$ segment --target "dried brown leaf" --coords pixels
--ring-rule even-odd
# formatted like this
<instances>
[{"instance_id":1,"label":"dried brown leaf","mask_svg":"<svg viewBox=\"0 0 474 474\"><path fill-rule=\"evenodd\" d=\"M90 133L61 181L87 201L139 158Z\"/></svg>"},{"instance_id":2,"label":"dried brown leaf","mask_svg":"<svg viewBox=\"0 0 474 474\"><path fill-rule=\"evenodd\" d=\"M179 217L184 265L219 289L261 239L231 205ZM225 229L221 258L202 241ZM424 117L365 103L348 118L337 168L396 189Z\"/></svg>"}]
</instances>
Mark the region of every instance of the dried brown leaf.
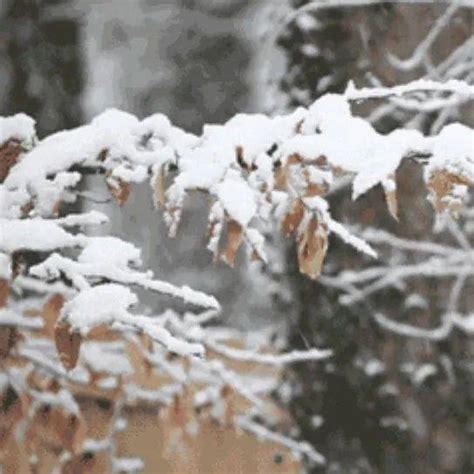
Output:
<instances>
[{"instance_id":1,"label":"dried brown leaf","mask_svg":"<svg viewBox=\"0 0 474 474\"><path fill-rule=\"evenodd\" d=\"M255 249L251 252L250 261L260 261L264 263L266 262L265 258Z\"/></svg>"},{"instance_id":2,"label":"dried brown leaf","mask_svg":"<svg viewBox=\"0 0 474 474\"><path fill-rule=\"evenodd\" d=\"M125 204L129 197L131 189L130 188L130 183L125 182L120 179L121 178L115 179L115 177L113 181L106 179L106 183L110 193L118 203L121 206Z\"/></svg>"},{"instance_id":3,"label":"dried brown leaf","mask_svg":"<svg viewBox=\"0 0 474 474\"><path fill-rule=\"evenodd\" d=\"M9 280L5 279L0 279L0 308L2 308L6 306L8 298L9 298L10 290L10 284Z\"/></svg>"},{"instance_id":4,"label":"dried brown leaf","mask_svg":"<svg viewBox=\"0 0 474 474\"><path fill-rule=\"evenodd\" d=\"M19 338L18 332L16 328L11 326L0 326L0 360L7 357Z\"/></svg>"},{"instance_id":5,"label":"dried brown leaf","mask_svg":"<svg viewBox=\"0 0 474 474\"><path fill-rule=\"evenodd\" d=\"M236 160L240 167L245 170L248 170L248 166L244 159L243 147L239 145L235 148L235 152Z\"/></svg>"},{"instance_id":6,"label":"dried brown leaf","mask_svg":"<svg viewBox=\"0 0 474 474\"><path fill-rule=\"evenodd\" d=\"M298 153L294 153L289 156L286 163L286 166L292 166L290 165L300 164L304 161L302 157Z\"/></svg>"},{"instance_id":7,"label":"dried brown leaf","mask_svg":"<svg viewBox=\"0 0 474 474\"><path fill-rule=\"evenodd\" d=\"M64 321L59 321L55 327L55 341L58 354L62 364L66 369L71 370L76 366L80 351L81 337L79 333L72 331L70 325Z\"/></svg>"},{"instance_id":8,"label":"dried brown leaf","mask_svg":"<svg viewBox=\"0 0 474 474\"><path fill-rule=\"evenodd\" d=\"M300 199L296 199L292 204L291 209L285 216L282 222L282 231L285 236L288 236L296 231L304 215L304 202Z\"/></svg>"},{"instance_id":9,"label":"dried brown leaf","mask_svg":"<svg viewBox=\"0 0 474 474\"><path fill-rule=\"evenodd\" d=\"M58 320L61 309L64 304L65 300L64 295L57 293L49 297L42 309L41 314L44 321L44 332L51 337L54 337L55 327L56 321Z\"/></svg>"},{"instance_id":10,"label":"dried brown leaf","mask_svg":"<svg viewBox=\"0 0 474 474\"><path fill-rule=\"evenodd\" d=\"M285 166L277 168L274 174L274 188L277 189L282 190L286 190L287 186L288 174L288 167Z\"/></svg>"},{"instance_id":11,"label":"dried brown leaf","mask_svg":"<svg viewBox=\"0 0 474 474\"><path fill-rule=\"evenodd\" d=\"M14 140L10 140L0 145L0 184L4 181L8 175L10 170L16 163L21 153L25 151L25 150L18 141Z\"/></svg>"},{"instance_id":12,"label":"dried brown leaf","mask_svg":"<svg viewBox=\"0 0 474 474\"><path fill-rule=\"evenodd\" d=\"M42 404L36 410L26 435L29 442L34 446L42 445L51 450L63 449L74 454L79 452L86 438L86 427L83 418L60 406L52 406L48 404Z\"/></svg>"},{"instance_id":13,"label":"dried brown leaf","mask_svg":"<svg viewBox=\"0 0 474 474\"><path fill-rule=\"evenodd\" d=\"M468 186L472 184L465 176L455 174L446 170L435 170L430 176L427 185L431 197L431 201L436 212L441 213L448 210L456 214L461 208L461 202L454 194L456 186Z\"/></svg>"},{"instance_id":14,"label":"dried brown leaf","mask_svg":"<svg viewBox=\"0 0 474 474\"><path fill-rule=\"evenodd\" d=\"M317 278L321 272L328 245L328 234L326 226L318 223L316 219L313 216L309 221L307 226L299 236L297 241L298 259L300 272L308 276L313 279Z\"/></svg>"},{"instance_id":15,"label":"dried brown leaf","mask_svg":"<svg viewBox=\"0 0 474 474\"><path fill-rule=\"evenodd\" d=\"M305 197L309 197L320 196L324 195L327 191L327 187L322 184L320 184L310 183L307 187L305 193Z\"/></svg>"},{"instance_id":16,"label":"dried brown leaf","mask_svg":"<svg viewBox=\"0 0 474 474\"><path fill-rule=\"evenodd\" d=\"M0 418L0 451L2 448L3 444L8 436L12 434L14 430L14 426L22 419L25 413L26 401L25 397L20 394L12 385L9 384L4 387L0 396L1 417Z\"/></svg>"},{"instance_id":17,"label":"dried brown leaf","mask_svg":"<svg viewBox=\"0 0 474 474\"><path fill-rule=\"evenodd\" d=\"M236 254L242 242L243 238L243 230L241 225L233 219L229 219L227 223L227 227L226 244L225 248L220 254L220 259L232 267L234 266Z\"/></svg>"}]
</instances>

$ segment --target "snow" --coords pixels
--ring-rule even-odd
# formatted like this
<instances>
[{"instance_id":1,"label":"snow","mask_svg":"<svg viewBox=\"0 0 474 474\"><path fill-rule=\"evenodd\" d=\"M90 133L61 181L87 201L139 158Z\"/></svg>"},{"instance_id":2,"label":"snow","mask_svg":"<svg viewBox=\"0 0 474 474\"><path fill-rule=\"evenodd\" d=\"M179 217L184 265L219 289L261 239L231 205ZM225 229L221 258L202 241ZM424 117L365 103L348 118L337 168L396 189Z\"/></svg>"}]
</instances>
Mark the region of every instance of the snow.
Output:
<instances>
[{"instance_id":1,"label":"snow","mask_svg":"<svg viewBox=\"0 0 474 474\"><path fill-rule=\"evenodd\" d=\"M24 329L41 329L43 326L43 322L42 318L38 317L30 317L21 315L10 309L2 308L0 310L0 326L13 326Z\"/></svg>"},{"instance_id":2,"label":"snow","mask_svg":"<svg viewBox=\"0 0 474 474\"><path fill-rule=\"evenodd\" d=\"M133 245L118 238L109 236L103 237L90 237L86 245L78 257L78 262L83 263L100 263L104 265L112 265L123 269L127 268L130 263L137 265L141 265L141 251Z\"/></svg>"},{"instance_id":3,"label":"snow","mask_svg":"<svg viewBox=\"0 0 474 474\"><path fill-rule=\"evenodd\" d=\"M309 32L313 30L317 30L321 28L321 24L320 23L315 16L307 13L302 13L297 15L295 19L296 24L301 30L305 32Z\"/></svg>"},{"instance_id":4,"label":"snow","mask_svg":"<svg viewBox=\"0 0 474 474\"><path fill-rule=\"evenodd\" d=\"M35 126L35 121L30 117L23 113L19 113L9 117L0 117L0 146L4 144L7 141L11 139L15 140L21 143L24 148L28 149L32 147L36 137Z\"/></svg>"},{"instance_id":5,"label":"snow","mask_svg":"<svg viewBox=\"0 0 474 474\"><path fill-rule=\"evenodd\" d=\"M116 376L130 375L134 372L125 352L125 345L122 343L110 343L102 342L88 341L83 343L81 351L81 361L96 373L103 373Z\"/></svg>"},{"instance_id":6,"label":"snow","mask_svg":"<svg viewBox=\"0 0 474 474\"><path fill-rule=\"evenodd\" d=\"M208 125L204 126L202 135L196 145L180 157L179 162L180 173L175 181L176 185L184 189L209 189L221 181L229 168L238 166L237 161L237 149L241 148L241 162L249 169L275 143L279 143L293 134L296 124L304 109L298 109L293 113L287 116L281 116L271 119L264 115L258 114L251 115L245 114L238 114L223 125ZM271 159L267 155L267 160Z\"/></svg>"},{"instance_id":7,"label":"snow","mask_svg":"<svg viewBox=\"0 0 474 474\"><path fill-rule=\"evenodd\" d=\"M78 226L101 225L106 223L110 220L106 215L100 212L95 210L91 210L91 211L79 214L70 214L62 218L56 219L54 221L55 223L66 227L74 226Z\"/></svg>"},{"instance_id":8,"label":"snow","mask_svg":"<svg viewBox=\"0 0 474 474\"><path fill-rule=\"evenodd\" d=\"M165 386L158 390L147 389L132 383L128 383L125 387L127 402L133 404L142 401L147 403L169 405L172 403L174 395L180 393L183 389L178 385Z\"/></svg>"},{"instance_id":9,"label":"snow","mask_svg":"<svg viewBox=\"0 0 474 474\"><path fill-rule=\"evenodd\" d=\"M307 207L317 211L321 221L327 225L328 231L335 234L345 242L353 247L360 252L365 254L373 258L377 258L377 253L368 243L352 234L348 229L338 222L333 219L328 211L328 202L319 196L314 196L309 198L304 198L303 201Z\"/></svg>"},{"instance_id":10,"label":"snow","mask_svg":"<svg viewBox=\"0 0 474 474\"><path fill-rule=\"evenodd\" d=\"M18 250L49 251L61 248L74 247L79 245L84 242L84 238L79 235L71 235L52 221L37 219L22 220L18 219L8 219L0 218L0 250L8 253L12 253Z\"/></svg>"},{"instance_id":11,"label":"snow","mask_svg":"<svg viewBox=\"0 0 474 474\"><path fill-rule=\"evenodd\" d=\"M413 149L425 148L422 136L419 132L412 130L397 130L387 135L378 134L368 122L361 118L352 116L349 104L343 96L332 94L326 94L311 106L301 128L302 135L298 135L286 142L282 150L283 156L290 156L296 153L308 161L324 155L332 166L356 174L353 184L353 197L356 198L395 172L404 156ZM341 130L345 131L341 140Z\"/></svg>"},{"instance_id":12,"label":"snow","mask_svg":"<svg viewBox=\"0 0 474 474\"><path fill-rule=\"evenodd\" d=\"M296 441L281 434L270 430L264 426L257 423L244 416L238 416L236 421L239 427L256 435L258 439L277 443L287 447L296 453L307 456L310 460L316 464L325 464L326 461L324 457L312 447L308 442Z\"/></svg>"},{"instance_id":13,"label":"snow","mask_svg":"<svg viewBox=\"0 0 474 474\"><path fill-rule=\"evenodd\" d=\"M217 196L224 208L231 218L238 222L242 227L246 227L250 221L255 216L257 209L254 191L249 187L243 179L231 176L216 186L216 192Z\"/></svg>"},{"instance_id":14,"label":"snow","mask_svg":"<svg viewBox=\"0 0 474 474\"><path fill-rule=\"evenodd\" d=\"M4 253L0 252L0 279L4 279L9 280L11 277L11 262L9 256Z\"/></svg>"},{"instance_id":15,"label":"snow","mask_svg":"<svg viewBox=\"0 0 474 474\"><path fill-rule=\"evenodd\" d=\"M107 256L108 262L97 261L91 262L75 262L56 253L51 255L43 262L30 268L30 274L42 278L57 278L62 271L75 283L84 284L84 277L95 278L103 278L120 283L138 285L146 289L181 299L187 303L205 308L220 309L219 304L215 298L202 292L194 290L186 286L178 287L167 282L152 279L152 272L138 272L126 267L116 265L117 261L124 262L124 254L107 249ZM95 237L80 240L85 247L89 241L94 241ZM129 252L129 247L125 256L135 255L134 251Z\"/></svg>"},{"instance_id":16,"label":"snow","mask_svg":"<svg viewBox=\"0 0 474 474\"><path fill-rule=\"evenodd\" d=\"M148 176L148 171L145 166L139 165L134 168L121 164L114 168L110 176L113 178L117 178L124 182L135 182L139 183L144 181Z\"/></svg>"},{"instance_id":17,"label":"snow","mask_svg":"<svg viewBox=\"0 0 474 474\"><path fill-rule=\"evenodd\" d=\"M140 124L135 127L134 134L140 137L145 136L150 136L151 143L149 145L155 149L160 149L160 153L166 154L175 151L179 154L195 145L198 139L195 135L186 132L172 125L168 118L162 114L155 114L144 119Z\"/></svg>"},{"instance_id":18,"label":"snow","mask_svg":"<svg viewBox=\"0 0 474 474\"><path fill-rule=\"evenodd\" d=\"M309 43L307 43L302 45L301 50L302 54L306 56L314 58L319 56L321 53L320 49L314 45Z\"/></svg>"},{"instance_id":19,"label":"snow","mask_svg":"<svg viewBox=\"0 0 474 474\"><path fill-rule=\"evenodd\" d=\"M324 419L322 416L318 415L315 415L311 417L311 425L314 429L318 429L319 428L323 425L324 421Z\"/></svg>"},{"instance_id":20,"label":"snow","mask_svg":"<svg viewBox=\"0 0 474 474\"><path fill-rule=\"evenodd\" d=\"M98 116L88 125L56 133L39 142L10 172L5 181L6 190L24 193L24 199L18 205L25 205L29 195L36 196L36 207L46 216L65 188L75 186L80 178L78 173L63 173L76 165L104 168L111 172L111 176L121 179L126 182L143 182L148 176L148 166L167 160L174 160L176 151L191 146L195 140L193 136L177 129L162 117L152 116L142 122L132 115L116 109L109 109ZM26 127L20 128L19 120L15 119L15 126L0 127L0 133L8 134L24 135ZM63 179L52 182L46 178L62 173ZM7 125L16 117L4 119L8 120ZM147 138L146 146L142 143ZM148 134L149 138L142 135Z\"/></svg>"},{"instance_id":21,"label":"snow","mask_svg":"<svg viewBox=\"0 0 474 474\"><path fill-rule=\"evenodd\" d=\"M98 452L110 449L110 440L106 439L100 440L88 438L83 442L82 447L82 451L85 452Z\"/></svg>"},{"instance_id":22,"label":"snow","mask_svg":"<svg viewBox=\"0 0 474 474\"><path fill-rule=\"evenodd\" d=\"M129 308L138 302L137 297L128 287L114 283L107 283L83 289L73 298L66 303L61 312L61 319L68 322L72 331L78 331L85 336L93 327L104 324L109 325L117 329L137 329L141 332L145 332L150 338L163 345L166 349L179 355L193 355L202 356L204 352L203 345L192 343L176 338L158 322L149 317L128 313Z\"/></svg>"},{"instance_id":23,"label":"snow","mask_svg":"<svg viewBox=\"0 0 474 474\"><path fill-rule=\"evenodd\" d=\"M12 168L5 182L8 188L21 187L26 188L29 184L34 188L45 182L47 176L68 169L74 165L83 162L90 156L94 156L97 152L101 150L100 143L100 136L89 124L69 131L64 131L51 135L43 140L24 157L22 161Z\"/></svg>"},{"instance_id":24,"label":"snow","mask_svg":"<svg viewBox=\"0 0 474 474\"><path fill-rule=\"evenodd\" d=\"M474 313L470 313L472 314L464 315L452 315L452 319L459 329L463 330L466 334L470 335L474 334Z\"/></svg>"},{"instance_id":25,"label":"snow","mask_svg":"<svg viewBox=\"0 0 474 474\"><path fill-rule=\"evenodd\" d=\"M474 130L466 126L459 123L454 123L446 126L442 129L438 135L426 140L431 144L430 150L432 155L426 168L426 174L429 176L433 171L438 169L445 170L466 177L470 182L474 182Z\"/></svg>"},{"instance_id":26,"label":"snow","mask_svg":"<svg viewBox=\"0 0 474 474\"><path fill-rule=\"evenodd\" d=\"M144 470L144 462L140 458L124 457L118 458L113 458L113 472L121 473L138 472Z\"/></svg>"},{"instance_id":27,"label":"snow","mask_svg":"<svg viewBox=\"0 0 474 474\"><path fill-rule=\"evenodd\" d=\"M258 257L265 263L269 262L264 248L265 241L264 237L257 229L249 228L245 232L245 238L247 239L249 252L249 258L252 259L254 252L258 255Z\"/></svg>"},{"instance_id":28,"label":"snow","mask_svg":"<svg viewBox=\"0 0 474 474\"><path fill-rule=\"evenodd\" d=\"M297 351L297 350L286 353L278 354L267 354L254 350L245 350L237 349L221 344L219 344L214 341L207 340L207 346L217 352L231 359L242 361L250 361L261 364L276 365L283 365L308 360L319 360L328 358L333 354L331 350L314 348L303 351Z\"/></svg>"},{"instance_id":29,"label":"snow","mask_svg":"<svg viewBox=\"0 0 474 474\"><path fill-rule=\"evenodd\" d=\"M95 326L106 325L123 333L128 342L133 341L146 361L176 383L153 391L127 383L125 404L141 400L169 405L191 380L199 384L193 400L198 404L212 404L216 415L223 414L222 387L228 386L260 413L267 405L267 394L276 388L276 370L266 374L232 372L220 359L205 360L206 349L222 359L276 367L286 364L331 357L331 349L312 349L282 353L247 345L245 349L232 347L228 335L205 324L221 309L215 298L186 286L180 287L155 279L151 271L139 271L135 267L141 264L140 249L114 236L94 237L68 232L68 228L104 224L108 219L98 211L48 219L58 201L72 202L82 175L81 167L95 168L115 183L143 182L158 172L168 173L167 180L172 182L166 193L166 220L176 229L188 191L199 190L209 194L212 205L209 222L213 232L208 247L217 254L225 219L239 222L249 254L265 260L263 226L281 218L294 201L303 202L304 214L299 224L299 231L316 218L320 232L335 234L350 245L372 257L378 256L371 246L331 217L329 206L320 189L308 189L312 183L331 189L339 169L349 174L355 199L381 182L386 191L397 191L394 175L402 160L414 155L426 157L426 177L439 168L474 181L473 130L460 124L447 125L436 137L426 137L414 130L400 130L384 135L377 132L367 120L352 115L351 101L374 97L391 97L422 90L472 96L472 87L453 82L442 84L424 82L388 89L357 90L350 86L344 95L328 94L307 108L300 108L288 115L273 117L239 114L223 125L206 125L199 137L175 128L166 116L157 114L140 121L128 113L108 109L88 125L53 135L34 144L34 122L23 115L0 120L0 137L15 138L34 148L22 155L0 188L0 278L11 278L10 254L20 249L54 253L29 269L29 277L19 275L12 289L31 289L48 294L57 290L68 297L59 319L84 336ZM27 340L18 344L18 354L39 369L53 374L63 381L74 381L82 376L88 384L91 371L101 374L96 385L105 390L119 387L121 377L134 372L126 351L126 343L83 341L78 375L61 368L53 343ZM405 275L456 275L464 254L460 251L449 267L443 268L443 257L452 253L450 246L417 242L415 249L439 258L387 273L385 267L375 266L361 272L349 271L332 279L355 300L377 291L379 280L387 286L402 282ZM473 333L474 315L450 312L442 317L438 328L417 328L375 313L375 321L387 330L403 335L438 341L448 336L452 330ZM130 309L139 301L129 285L171 296L210 311L182 316L172 311L153 316L136 314ZM308 445L291 440L243 416L236 423L265 440L278 442L321 463L323 458ZM30 330L42 327L41 318L23 316L26 306L8 301L9 307L0 310L1 323ZM65 391L54 394L38 394L37 403L53 402L75 413L72 396ZM367 241L410 250L413 243L377 232ZM370 377L385 370L382 362L366 354L359 366ZM421 385L437 368L430 364L412 370L413 383ZM119 459L117 470L141 469L140 463ZM63 277L70 287L46 284L44 280ZM450 194L462 197L468 187L457 184ZM291 383L281 385L282 396L291 397ZM152 342L145 347L139 336L145 333ZM303 52L313 56L318 51L307 46ZM165 358L171 351L179 356L171 362ZM314 416L313 425L319 427L323 420ZM33 209L24 210L23 205L32 203ZM306 21L307 29L317 28ZM406 307L415 304L407 298Z\"/></svg>"},{"instance_id":30,"label":"snow","mask_svg":"<svg viewBox=\"0 0 474 474\"><path fill-rule=\"evenodd\" d=\"M66 411L79 417L80 415L80 411L79 407L73 397L69 391L65 389L60 389L57 393L49 392L44 392L32 391L34 394L34 401L33 403L36 408L40 407L42 405L48 405L65 409Z\"/></svg>"},{"instance_id":31,"label":"snow","mask_svg":"<svg viewBox=\"0 0 474 474\"><path fill-rule=\"evenodd\" d=\"M409 309L415 308L416 309L428 309L429 305L427 300L424 297L417 293L410 293L405 300L405 307Z\"/></svg>"},{"instance_id":32,"label":"snow","mask_svg":"<svg viewBox=\"0 0 474 474\"><path fill-rule=\"evenodd\" d=\"M119 317L122 313L127 312L128 308L138 302L136 295L128 288L122 285L111 283L96 286L82 291L64 305L61 314L61 318L65 319L71 326L73 330L80 330L81 334L86 334L92 327L104 324L110 324Z\"/></svg>"},{"instance_id":33,"label":"snow","mask_svg":"<svg viewBox=\"0 0 474 474\"><path fill-rule=\"evenodd\" d=\"M425 381L427 379L431 376L437 374L438 370L435 365L431 364L423 364L414 371L412 375L412 379L415 386L421 386Z\"/></svg>"},{"instance_id":34,"label":"snow","mask_svg":"<svg viewBox=\"0 0 474 474\"><path fill-rule=\"evenodd\" d=\"M98 387L104 390L113 390L119 387L119 380L117 377L113 376L107 376L109 377L104 377L99 379L96 383Z\"/></svg>"},{"instance_id":35,"label":"snow","mask_svg":"<svg viewBox=\"0 0 474 474\"><path fill-rule=\"evenodd\" d=\"M405 94L419 91L438 92L450 92L467 96L474 96L474 86L460 80L455 79L451 79L443 83L431 80L423 79L419 79L406 84L390 87L373 87L357 89L352 81L349 82L344 95L348 100L356 100L376 98L383 98L393 96L400 96Z\"/></svg>"},{"instance_id":36,"label":"snow","mask_svg":"<svg viewBox=\"0 0 474 474\"><path fill-rule=\"evenodd\" d=\"M167 117L159 113L140 121L130 114L114 109L107 110L88 125L54 134L37 144L11 171L0 191L1 215L8 218L19 217L21 207L33 199L35 211L41 215L51 215L57 202L63 199L66 190L77 185L81 174L69 170L74 165L98 167L107 171L108 179L123 182L141 182L166 163L174 163L180 170L166 193L167 203L165 217L171 235L175 235L187 191L204 190L216 198L229 217L242 225L249 245L257 235L248 233L246 227L258 218L264 221L271 217L272 208L278 209L277 194L271 192L274 186L273 165L279 160L284 166L289 157L296 154L302 158L303 164L291 167L288 193L303 192L309 183L332 185L334 170L340 169L353 175L353 199L380 183L387 189L395 191L395 182L392 178L404 157L418 153L432 157L426 169L427 178L434 169L447 169L460 174L472 181L474 175L472 130L460 124L447 125L436 137L424 137L416 130L398 130L386 135L379 134L366 120L352 115L350 101L374 96L387 97L421 90L442 91L470 94L472 87L452 80L444 84L427 81L417 81L397 88L381 88L357 91L351 84L344 95L326 94L307 108L299 108L290 114L271 118L261 114L238 114L223 125L205 125L201 137L189 134L172 125ZM358 249L372 255L376 254L359 239L350 236L339 223L327 219L329 228ZM83 253L82 258L92 263L94 257L105 257L105 248L96 243ZM467 192L467 187L459 184L451 192L451 198L461 200ZM221 223L217 223L216 233L209 245L215 251ZM311 161L324 156L329 164L323 167ZM65 226L72 225L73 218L62 221ZM124 268L124 258L116 265ZM10 130L23 130L18 124ZM112 260L112 250L106 253ZM116 240L112 247L120 246Z\"/></svg>"},{"instance_id":37,"label":"snow","mask_svg":"<svg viewBox=\"0 0 474 474\"><path fill-rule=\"evenodd\" d=\"M175 337L167 330L151 318L146 316L135 315L122 311L121 313L117 314L115 318L117 322L116 327L121 328L123 325L138 329L142 332L144 332L152 339L165 347L169 351L182 356L195 356L202 357L205 351L203 346L201 344L188 342L186 340Z\"/></svg>"},{"instance_id":38,"label":"snow","mask_svg":"<svg viewBox=\"0 0 474 474\"><path fill-rule=\"evenodd\" d=\"M373 358L367 361L364 367L365 372L369 377L373 377L382 373L385 371L385 364L378 359Z\"/></svg>"}]
</instances>

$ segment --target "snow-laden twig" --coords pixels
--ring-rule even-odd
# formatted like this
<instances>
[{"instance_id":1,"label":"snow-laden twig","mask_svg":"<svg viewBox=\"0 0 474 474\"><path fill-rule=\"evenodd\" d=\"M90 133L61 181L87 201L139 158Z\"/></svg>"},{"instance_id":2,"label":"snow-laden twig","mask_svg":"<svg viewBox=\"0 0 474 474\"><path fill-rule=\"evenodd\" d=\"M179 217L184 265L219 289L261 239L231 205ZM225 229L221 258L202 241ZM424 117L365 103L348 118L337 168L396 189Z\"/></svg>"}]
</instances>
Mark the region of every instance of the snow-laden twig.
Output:
<instances>
[{"instance_id":1,"label":"snow-laden twig","mask_svg":"<svg viewBox=\"0 0 474 474\"><path fill-rule=\"evenodd\" d=\"M459 9L459 5L457 2L453 1L447 8L444 14L439 17L424 39L424 40L420 42L410 57L404 60L400 59L390 52L388 55L388 59L391 64L398 69L404 71L412 70L420 65L428 53L429 50L437 38L450 22L452 18Z\"/></svg>"},{"instance_id":2,"label":"snow-laden twig","mask_svg":"<svg viewBox=\"0 0 474 474\"><path fill-rule=\"evenodd\" d=\"M373 315L376 322L386 329L397 334L408 337L420 338L437 341L445 339L448 337L452 329L456 326L460 329L468 334L474 333L474 315L463 316L455 313L446 313L442 318L441 325L435 328L431 329L417 327L395 321L386 317L380 313Z\"/></svg>"},{"instance_id":3,"label":"snow-laden twig","mask_svg":"<svg viewBox=\"0 0 474 474\"><path fill-rule=\"evenodd\" d=\"M357 89L353 82L349 82L344 95L349 100L353 101L371 99L380 99L395 96L401 96L407 94L418 92L443 92L454 93L463 96L471 97L474 96L474 85L470 85L463 81L451 79L443 83L427 79L419 79L403 85L399 85L391 87L366 87Z\"/></svg>"},{"instance_id":4,"label":"snow-laden twig","mask_svg":"<svg viewBox=\"0 0 474 474\"><path fill-rule=\"evenodd\" d=\"M362 237L366 240L374 244L383 244L392 247L412 252L425 253L443 256L449 256L461 252L460 249L446 245L428 241L419 241L404 239L385 231L381 229L370 228L362 231Z\"/></svg>"},{"instance_id":5,"label":"snow-laden twig","mask_svg":"<svg viewBox=\"0 0 474 474\"><path fill-rule=\"evenodd\" d=\"M238 416L236 420L237 425L244 430L254 434L259 439L263 441L270 441L286 447L288 448L296 454L305 456L312 462L319 465L325 464L325 458L312 447L309 443L301 441L296 441L279 433L270 430L264 426L251 420L245 416Z\"/></svg>"},{"instance_id":6,"label":"snow-laden twig","mask_svg":"<svg viewBox=\"0 0 474 474\"><path fill-rule=\"evenodd\" d=\"M9 326L16 327L20 329L26 329L35 330L43 328L43 322L42 318L38 317L33 317L25 316L5 307L0 310L0 326Z\"/></svg>"},{"instance_id":7,"label":"snow-laden twig","mask_svg":"<svg viewBox=\"0 0 474 474\"><path fill-rule=\"evenodd\" d=\"M120 328L124 325L127 327L132 327L146 334L152 339L165 347L169 351L184 356L204 356L204 348L201 344L191 343L173 336L164 328L156 324L153 319L146 316L133 315L124 311L116 314L112 326Z\"/></svg>"},{"instance_id":8,"label":"snow-laden twig","mask_svg":"<svg viewBox=\"0 0 474 474\"><path fill-rule=\"evenodd\" d=\"M75 371L66 371L58 361L54 361L47 357L37 350L26 346L18 348L18 356L23 359L31 363L36 367L60 379L63 379L76 384L88 385L90 381L89 375L81 371L73 370Z\"/></svg>"},{"instance_id":9,"label":"snow-laden twig","mask_svg":"<svg viewBox=\"0 0 474 474\"><path fill-rule=\"evenodd\" d=\"M332 350L316 349L314 348L303 351L292 351L287 353L277 354L265 354L261 352L233 348L207 339L206 342L206 346L218 353L230 359L242 361L254 362L259 364L263 364L279 366L304 361L315 361L325 359L332 355Z\"/></svg>"},{"instance_id":10,"label":"snow-laden twig","mask_svg":"<svg viewBox=\"0 0 474 474\"><path fill-rule=\"evenodd\" d=\"M204 293L192 289L187 286L177 287L170 283L150 278L150 272L141 273L130 269L125 269L112 265L103 264L102 262L94 263L80 263L64 257L58 254L53 254L46 260L40 264L31 268L30 273L41 278L58 278L60 271L67 275L71 280L77 275L89 278L102 278L111 281L129 285L134 285L166 295L182 299L185 302L199 307L210 308L217 310L221 307L215 298Z\"/></svg>"}]
</instances>

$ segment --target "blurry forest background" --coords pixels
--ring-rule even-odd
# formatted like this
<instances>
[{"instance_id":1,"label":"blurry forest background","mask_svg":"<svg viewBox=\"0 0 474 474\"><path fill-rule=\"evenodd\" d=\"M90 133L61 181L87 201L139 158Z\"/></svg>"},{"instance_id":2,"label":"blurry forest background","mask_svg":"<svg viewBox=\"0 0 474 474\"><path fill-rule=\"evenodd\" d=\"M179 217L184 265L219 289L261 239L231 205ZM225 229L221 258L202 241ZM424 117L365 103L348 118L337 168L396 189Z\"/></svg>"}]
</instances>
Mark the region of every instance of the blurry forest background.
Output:
<instances>
[{"instance_id":1,"label":"blurry forest background","mask_svg":"<svg viewBox=\"0 0 474 474\"><path fill-rule=\"evenodd\" d=\"M456 9L453 2L359 2L359 6L331 7L331 1L234 0L0 0L0 116L23 111L36 119L40 136L82 124L106 108L113 106L143 117L158 111L166 114L174 124L197 134L204 123L222 123L238 112L278 113L309 103L326 92L343 91L351 78L360 86L373 84L394 85L421 77L445 80L451 76L474 82L473 12L466 3ZM453 332L440 339L402 337L385 332L372 318L374 311L423 327L438 327L446 298L441 282L429 278L413 287L384 290L373 299L348 306L340 305L338 289L309 280L295 269L293 250L283 239L276 241L268 269L242 262L237 270L213 264L203 242L205 220L196 212L184 218L179 238L170 241L161 219L152 208L148 189L135 189L123 210L109 202L106 195L93 198L104 201L100 210L112 216L112 233L126 237L143 249L143 260L159 277L214 294L224 306L222 318L227 324L246 328L270 326L278 334L286 334L290 348L331 347L336 355L327 361L296 365L274 396L290 407L298 422L301 435L329 458L327 472L448 473L473 472L474 405L473 342L466 334ZM343 186L331 197L332 208L339 220L380 226L403 238L427 238L433 226L431 209L418 193L420 176L407 164L398 179L402 191L400 223L388 216L380 189L369 192L348 216L349 189ZM400 125L419 128L426 133L436 133L442 124L457 121L474 125L473 103L443 112L416 113L391 107L367 111L378 130L389 131ZM390 59L389 52L401 58L409 57L440 18L446 18L443 30L420 62L406 67ZM358 268L362 263L346 246L333 242L325 271L334 275L342 268ZM473 312L473 283L465 288L464 310ZM461 53L464 66L450 75L449 58ZM197 199L193 206L206 212L204 202ZM94 177L89 178L88 188L94 189ZM294 16L296 7L305 11Z\"/></svg>"}]
</instances>

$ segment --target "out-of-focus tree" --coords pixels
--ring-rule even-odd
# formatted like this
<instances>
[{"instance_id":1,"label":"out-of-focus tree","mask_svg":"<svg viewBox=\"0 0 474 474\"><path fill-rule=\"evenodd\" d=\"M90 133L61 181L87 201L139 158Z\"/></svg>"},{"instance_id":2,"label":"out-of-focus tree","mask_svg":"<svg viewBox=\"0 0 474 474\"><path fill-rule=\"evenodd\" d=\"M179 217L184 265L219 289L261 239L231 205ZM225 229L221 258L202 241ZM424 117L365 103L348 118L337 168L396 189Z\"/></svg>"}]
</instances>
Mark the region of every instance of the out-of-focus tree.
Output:
<instances>
[{"instance_id":1,"label":"out-of-focus tree","mask_svg":"<svg viewBox=\"0 0 474 474\"><path fill-rule=\"evenodd\" d=\"M450 326L448 313L469 313L472 309L472 282L467 277L424 274L422 268L406 277L396 276L406 266L416 266L435 255L422 251L425 239L463 247L471 245L472 235L465 215L457 222L451 220L434 223L420 194L420 174L408 162L394 179L399 190L398 223L387 216L380 205L383 188L375 189L359 201L359 209L352 213L374 227L372 238L385 247L380 276L359 282L348 270L354 265L354 255L341 246L331 254L327 272L318 283L308 282L295 271L291 284L297 305L291 347L300 347L315 343L331 346L337 355L323 367L302 367L287 376L294 390L291 403L304 435L331 457L328 472L347 472L350 468L360 472L469 472L473 466L469 437L472 424L472 341L463 331ZM341 92L352 79L358 84L395 84L422 77L446 80L459 77L471 83L474 79L473 10L456 2L449 4L407 4L382 2L367 6L341 2L295 2L290 22L285 18L279 42L286 52L288 69L280 84L290 106L305 105L326 92ZM474 119L473 105L457 99L447 107L443 106L443 95L423 108L412 102L392 100L387 104L364 104L365 113L378 129L387 132L399 126L418 127L428 134L435 133L446 123L457 121L472 124ZM350 197L347 187L342 183L330 198L332 210L347 222L353 222L346 212ZM438 326L446 329L437 334ZM294 257L290 251L290 266Z\"/></svg>"},{"instance_id":2,"label":"out-of-focus tree","mask_svg":"<svg viewBox=\"0 0 474 474\"><path fill-rule=\"evenodd\" d=\"M40 136L64 128L76 126L82 121L81 104L81 93L84 83L82 49L80 37L80 25L70 0L5 0L0 7L1 36L0 49L3 94L0 100L0 109L4 115L22 111L38 118L40 126L38 131Z\"/></svg>"}]
</instances>

